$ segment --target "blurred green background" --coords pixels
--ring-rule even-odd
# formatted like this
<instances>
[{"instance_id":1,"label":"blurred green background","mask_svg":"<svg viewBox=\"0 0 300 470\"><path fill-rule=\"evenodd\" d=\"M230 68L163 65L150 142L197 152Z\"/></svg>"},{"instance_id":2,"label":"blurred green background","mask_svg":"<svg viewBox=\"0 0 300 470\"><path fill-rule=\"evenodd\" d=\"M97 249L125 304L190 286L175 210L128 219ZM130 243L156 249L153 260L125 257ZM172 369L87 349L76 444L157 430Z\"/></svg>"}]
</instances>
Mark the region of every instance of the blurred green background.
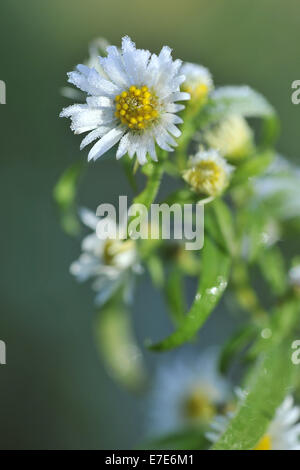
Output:
<instances>
[{"instance_id":1,"label":"blurred green background","mask_svg":"<svg viewBox=\"0 0 300 470\"><path fill-rule=\"evenodd\" d=\"M139 46L157 52L165 43L173 48L175 57L205 65L211 70L216 84L248 84L263 93L278 110L282 123L282 134L277 148L296 161L298 157L300 107L290 104L291 82L300 78L298 46L300 42L300 3L296 0L188 0L182 2L153 0L149 2L116 0L43 0L0 0L0 79L7 83L7 105L0 105L1 163L0 181L1 203L1 301L0 338L7 343L7 365L0 367L0 448L5 449L45 449L132 448L139 442L144 428L144 400L120 389L108 376L98 356L93 340L93 296L88 285L78 286L68 273L69 264L79 255L79 244L62 233L52 198L53 186L64 169L74 161L86 158L88 152L79 152L79 138L72 135L67 121L58 119L59 110L67 103L58 91L65 83L66 73L87 56L87 44L97 36L106 37L112 44L119 44L122 36L128 33ZM81 202L93 209L102 202L114 202L119 194L127 194L128 186L121 166L113 158L90 165L81 190ZM163 302L146 277L138 286L134 308L134 320L140 343L146 338L161 339L170 329ZM224 304L211 318L199 337L200 348L210 344L218 344L233 327L236 320L228 315ZM148 366L153 369L160 359L158 355L146 353Z\"/></svg>"}]
</instances>

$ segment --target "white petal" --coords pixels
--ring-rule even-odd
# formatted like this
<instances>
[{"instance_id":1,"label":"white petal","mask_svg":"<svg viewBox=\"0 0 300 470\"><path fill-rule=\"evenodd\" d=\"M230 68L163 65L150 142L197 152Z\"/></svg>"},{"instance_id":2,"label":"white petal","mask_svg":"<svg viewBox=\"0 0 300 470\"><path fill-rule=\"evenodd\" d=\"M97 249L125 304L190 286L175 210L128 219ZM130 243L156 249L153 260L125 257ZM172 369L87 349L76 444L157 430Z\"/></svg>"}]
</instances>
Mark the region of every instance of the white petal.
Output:
<instances>
[{"instance_id":1,"label":"white petal","mask_svg":"<svg viewBox=\"0 0 300 470\"><path fill-rule=\"evenodd\" d=\"M180 104L170 103L166 105L165 110L170 113L175 113L180 111L186 108L185 107L185 106Z\"/></svg>"},{"instance_id":2,"label":"white petal","mask_svg":"<svg viewBox=\"0 0 300 470\"><path fill-rule=\"evenodd\" d=\"M80 150L81 150L98 138L102 137L104 134L108 133L111 129L110 127L100 126L88 134L82 141L80 146Z\"/></svg>"},{"instance_id":3,"label":"white petal","mask_svg":"<svg viewBox=\"0 0 300 470\"><path fill-rule=\"evenodd\" d=\"M99 218L91 211L88 209L84 208L80 208L79 213L80 218L84 225L85 225L93 230L95 230L98 222L99 222Z\"/></svg>"},{"instance_id":4,"label":"white petal","mask_svg":"<svg viewBox=\"0 0 300 470\"><path fill-rule=\"evenodd\" d=\"M150 52L146 50L136 49L134 44L129 37L125 36L122 41L122 47L124 64L126 68L128 74L131 80L131 83L139 86L145 84L144 81L148 63L150 56Z\"/></svg>"},{"instance_id":5,"label":"white petal","mask_svg":"<svg viewBox=\"0 0 300 470\"><path fill-rule=\"evenodd\" d=\"M114 106L112 101L109 97L101 96L88 96L86 102L87 100L87 104L91 107L96 107L105 108Z\"/></svg>"},{"instance_id":6,"label":"white petal","mask_svg":"<svg viewBox=\"0 0 300 470\"><path fill-rule=\"evenodd\" d=\"M98 141L92 148L89 153L88 157L88 161L93 160L91 159L95 160L98 158L106 152L118 142L124 133L124 130L120 128L116 128L111 130Z\"/></svg>"},{"instance_id":7,"label":"white petal","mask_svg":"<svg viewBox=\"0 0 300 470\"><path fill-rule=\"evenodd\" d=\"M128 148L130 143L129 134L130 133L126 133L122 138L119 144L118 149L116 154L116 158L119 159L128 152Z\"/></svg>"},{"instance_id":8,"label":"white petal","mask_svg":"<svg viewBox=\"0 0 300 470\"><path fill-rule=\"evenodd\" d=\"M125 88L129 87L130 83L128 79L128 76L125 70L120 54L118 50L115 46L109 46L107 49L108 55L105 59L100 57L100 63L106 73L114 83L120 87Z\"/></svg>"}]
</instances>

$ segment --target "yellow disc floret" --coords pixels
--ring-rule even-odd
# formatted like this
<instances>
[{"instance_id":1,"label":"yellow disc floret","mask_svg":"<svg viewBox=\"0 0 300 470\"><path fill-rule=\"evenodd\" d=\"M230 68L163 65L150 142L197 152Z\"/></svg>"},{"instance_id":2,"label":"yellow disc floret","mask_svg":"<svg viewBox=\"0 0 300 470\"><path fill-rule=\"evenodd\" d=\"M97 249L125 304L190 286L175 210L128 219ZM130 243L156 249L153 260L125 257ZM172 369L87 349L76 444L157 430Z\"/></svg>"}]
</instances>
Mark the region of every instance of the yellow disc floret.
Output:
<instances>
[{"instance_id":1,"label":"yellow disc floret","mask_svg":"<svg viewBox=\"0 0 300 470\"><path fill-rule=\"evenodd\" d=\"M204 83L198 83L200 84L188 85L190 86L183 84L182 89L183 91L188 92L191 96L192 99L197 100L201 100L207 97L209 90L209 86Z\"/></svg>"},{"instance_id":2,"label":"yellow disc floret","mask_svg":"<svg viewBox=\"0 0 300 470\"><path fill-rule=\"evenodd\" d=\"M206 194L210 196L215 196L220 193L221 193L225 186L226 186L227 178L225 170L219 165L216 162L209 160L205 161L201 161L191 168L185 171L183 176L186 182L191 186L194 191L198 193L202 193Z\"/></svg>"},{"instance_id":3,"label":"yellow disc floret","mask_svg":"<svg viewBox=\"0 0 300 470\"><path fill-rule=\"evenodd\" d=\"M265 435L264 435L256 446L253 450L272 450L271 439L271 437L267 434Z\"/></svg>"},{"instance_id":4,"label":"yellow disc floret","mask_svg":"<svg viewBox=\"0 0 300 470\"><path fill-rule=\"evenodd\" d=\"M115 115L125 125L134 130L143 130L155 121L158 117L158 106L157 99L154 93L149 90L147 86L137 87L133 85L128 89L115 97L116 108Z\"/></svg>"},{"instance_id":5,"label":"yellow disc floret","mask_svg":"<svg viewBox=\"0 0 300 470\"><path fill-rule=\"evenodd\" d=\"M215 415L216 411L215 407L209 397L204 394L201 390L196 388L196 389L191 391L190 395L186 398L183 404L183 410L184 416L187 420L192 421L204 421L204 422L208 421Z\"/></svg>"}]
</instances>

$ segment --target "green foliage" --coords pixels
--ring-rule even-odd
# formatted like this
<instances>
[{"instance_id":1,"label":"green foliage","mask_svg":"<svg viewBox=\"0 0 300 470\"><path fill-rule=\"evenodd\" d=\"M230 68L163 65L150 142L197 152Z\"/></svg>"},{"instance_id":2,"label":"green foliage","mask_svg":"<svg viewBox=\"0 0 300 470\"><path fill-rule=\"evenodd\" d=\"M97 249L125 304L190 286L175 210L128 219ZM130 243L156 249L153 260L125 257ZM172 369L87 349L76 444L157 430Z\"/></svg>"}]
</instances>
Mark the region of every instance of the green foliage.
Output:
<instances>
[{"instance_id":1,"label":"green foliage","mask_svg":"<svg viewBox=\"0 0 300 470\"><path fill-rule=\"evenodd\" d=\"M76 202L77 188L80 176L83 169L83 164L77 162L69 167L62 175L56 184L53 191L53 196L59 210L61 223L63 230L69 235L76 236L80 231L80 225L77 217Z\"/></svg>"},{"instance_id":2,"label":"green foliage","mask_svg":"<svg viewBox=\"0 0 300 470\"><path fill-rule=\"evenodd\" d=\"M279 132L279 121L274 109L262 95L247 86L219 88L205 95L204 99L189 103L182 113L184 124L173 159L166 151L158 150L158 162L150 161L140 168L146 183L139 195L135 176L139 166L126 155L122 160L124 169L135 195L133 202L143 204L148 209L156 199L165 173L179 182L180 187L163 198L166 204L205 204L205 239L203 249L198 253L185 252L178 244L163 240L142 240L136 244L140 262L147 267L153 284L165 297L176 330L159 343L147 345L151 351L163 352L180 346L195 339L196 335L218 306L227 287L237 302L240 316L246 314L242 327L235 331L222 348L219 360L220 371L225 375L236 360L244 359L241 363L247 371L243 387L247 392L223 434L213 448L217 450L240 450L253 449L266 431L277 409L294 383L294 368L289 356L290 340L299 329L299 294L289 286L287 268L277 237L267 232L271 223L278 222L280 232L291 228L299 232L298 173L284 164L284 170L272 171L276 152L273 147ZM145 372L141 353L136 343L129 312L117 290L113 297L97 314L95 331L97 346L111 376L125 387L136 390L145 384ZM237 115L259 124L253 133L246 128L244 140L249 145L242 145L238 160L230 159L235 171L224 175L224 183L219 192L196 186L188 187L182 177L190 154L196 153L200 142L206 142L203 137L210 127L220 124L230 115ZM54 189L54 198L59 208L63 228L68 234L76 235L80 229L76 215L76 194L83 165L75 164L63 174ZM191 428L162 437L145 445L152 449L188 449L208 448L208 443L201 428ZM184 283L186 275L198 277L198 287L190 310L186 313ZM268 291L269 306L262 305L259 294L253 286L260 282ZM207 186L215 184L227 164L223 163ZM264 177L268 185L279 189L264 193ZM199 176L209 178L212 171L209 167ZM224 155L228 143L225 136ZM213 197L224 189L221 197ZM257 277L252 286L253 272ZM198 195L197 189L206 192Z\"/></svg>"},{"instance_id":3,"label":"green foliage","mask_svg":"<svg viewBox=\"0 0 300 470\"><path fill-rule=\"evenodd\" d=\"M229 424L226 430L217 443L213 446L213 450L250 450L254 448L267 430L268 426L274 415L276 410L281 404L292 385L295 366L293 366L289 356L288 344L284 343L283 345L272 348L263 353L251 374L245 387L247 394Z\"/></svg>"},{"instance_id":4,"label":"green foliage","mask_svg":"<svg viewBox=\"0 0 300 470\"><path fill-rule=\"evenodd\" d=\"M193 304L185 319L184 323L172 334L164 340L154 345L149 346L151 350L160 351L171 349L180 345L187 341L192 340L197 332L207 319L212 312L214 308L218 303L227 285L230 269L230 258L227 253L218 247L213 241L206 237L202 255L202 271L198 288Z\"/></svg>"},{"instance_id":5,"label":"green foliage","mask_svg":"<svg viewBox=\"0 0 300 470\"><path fill-rule=\"evenodd\" d=\"M99 311L97 315L95 327L96 343L102 358L106 366L108 373L118 382L127 388L134 390L140 389L144 385L146 377L141 351L136 343L135 336L132 329L131 318L129 312L119 303L111 303Z\"/></svg>"}]
</instances>

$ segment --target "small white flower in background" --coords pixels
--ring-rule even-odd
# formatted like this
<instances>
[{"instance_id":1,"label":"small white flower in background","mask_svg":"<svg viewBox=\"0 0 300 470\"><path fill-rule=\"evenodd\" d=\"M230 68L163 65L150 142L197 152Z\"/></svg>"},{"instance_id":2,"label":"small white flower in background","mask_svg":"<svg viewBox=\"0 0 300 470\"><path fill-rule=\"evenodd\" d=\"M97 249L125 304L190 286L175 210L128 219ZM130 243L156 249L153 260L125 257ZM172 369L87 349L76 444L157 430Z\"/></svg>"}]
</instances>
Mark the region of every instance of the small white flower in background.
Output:
<instances>
[{"instance_id":1,"label":"small white flower in background","mask_svg":"<svg viewBox=\"0 0 300 470\"><path fill-rule=\"evenodd\" d=\"M91 68L95 68L99 73L103 74L104 72L100 64L99 55L104 54L109 44L107 40L103 38L95 38L90 44L88 50L89 54L88 59L83 64ZM69 86L61 88L61 93L65 98L77 100L84 103L86 97L85 93L79 90Z\"/></svg>"},{"instance_id":2,"label":"small white flower in background","mask_svg":"<svg viewBox=\"0 0 300 470\"><path fill-rule=\"evenodd\" d=\"M190 94L192 100L197 100L205 98L210 92L213 88L213 82L212 77L208 69L200 65L191 63L184 63L181 68L181 72L185 77L185 81L182 86L182 89Z\"/></svg>"},{"instance_id":3,"label":"small white flower in background","mask_svg":"<svg viewBox=\"0 0 300 470\"><path fill-rule=\"evenodd\" d=\"M277 408L275 415L268 428L266 434L262 437L253 450L300 450L300 425L299 421L300 415L300 408L294 405L293 397L289 395L285 399L281 406ZM213 443L217 442L228 426L230 419L230 415L225 416L217 416L211 425L212 429L212 432L207 433L207 438Z\"/></svg>"},{"instance_id":4,"label":"small white flower in background","mask_svg":"<svg viewBox=\"0 0 300 470\"><path fill-rule=\"evenodd\" d=\"M93 40L89 45L89 55L88 60L84 64L90 68L95 68L99 73L104 74L104 70L100 64L99 57L100 55L104 55L106 52L107 47L110 45L108 41L104 38L99 37Z\"/></svg>"},{"instance_id":5,"label":"small white flower in background","mask_svg":"<svg viewBox=\"0 0 300 470\"><path fill-rule=\"evenodd\" d=\"M300 211L300 187L299 183L300 179L300 167L292 164L283 157L278 155L267 171L264 175L254 180L255 195L258 200L267 204L270 212L279 219L284 220L299 217Z\"/></svg>"},{"instance_id":6,"label":"small white flower in background","mask_svg":"<svg viewBox=\"0 0 300 470\"><path fill-rule=\"evenodd\" d=\"M229 183L231 174L234 168L226 162L226 160L215 150L212 149L207 151L201 150L194 156L189 157L188 168L184 171L183 176L184 179L196 193L205 194L209 196L215 197L221 194L225 190Z\"/></svg>"},{"instance_id":7,"label":"small white flower in background","mask_svg":"<svg viewBox=\"0 0 300 470\"><path fill-rule=\"evenodd\" d=\"M292 267L289 271L289 278L290 284L294 287L300 288L300 264L296 264L296 265Z\"/></svg>"},{"instance_id":8,"label":"small white flower in background","mask_svg":"<svg viewBox=\"0 0 300 470\"><path fill-rule=\"evenodd\" d=\"M208 131L204 134L204 140L209 146L219 151L225 157L232 160L238 160L251 153L254 147L253 142L253 132L245 119L241 115L233 114L228 116L212 129Z\"/></svg>"},{"instance_id":9,"label":"small white flower in background","mask_svg":"<svg viewBox=\"0 0 300 470\"><path fill-rule=\"evenodd\" d=\"M217 355L215 349L210 349L200 356L193 356L188 354L175 358L175 360L160 365L157 371L148 404L148 426L150 435L158 435L173 432L187 427L201 425L207 425L215 415L219 407L224 405L228 399L229 391L229 386L227 382L217 374Z\"/></svg>"},{"instance_id":10,"label":"small white flower in background","mask_svg":"<svg viewBox=\"0 0 300 470\"><path fill-rule=\"evenodd\" d=\"M96 228L100 219L90 211L86 209L82 209L80 213L81 220L85 225L93 230L93 233L85 237L82 242L82 253L78 259L70 265L70 272L81 282L91 278L94 280L93 285L93 289L97 292L96 303L100 305L107 301L120 287L124 288L125 301L129 301L132 293L134 274L141 274L141 267L138 260L135 241L131 240L105 239L99 239L96 233ZM116 232L116 225L113 220L105 219L108 227L108 233L112 233Z\"/></svg>"},{"instance_id":11,"label":"small white flower in background","mask_svg":"<svg viewBox=\"0 0 300 470\"><path fill-rule=\"evenodd\" d=\"M95 160L112 148L115 144L120 143L116 154L117 160L127 153L132 158L136 153L139 163L143 165L147 162L147 153L151 156L152 160L157 161L155 143L164 150L171 151L177 144L172 135L177 138L181 133L176 125L182 123L182 119L175 114L185 107L175 102L190 99L190 94L180 91L180 86L186 78L180 73L181 61L172 59L171 50L168 46L163 47L159 55L153 54L146 50L137 49L129 37L124 37L122 41L122 50L110 45L107 49L107 57L98 57L102 72L84 65L78 65L77 70L69 73L69 81L87 94L86 103L70 106L62 111L61 117L71 117L71 129L77 134L90 132L82 141L81 149L97 140L89 153L88 160Z\"/></svg>"}]
</instances>

